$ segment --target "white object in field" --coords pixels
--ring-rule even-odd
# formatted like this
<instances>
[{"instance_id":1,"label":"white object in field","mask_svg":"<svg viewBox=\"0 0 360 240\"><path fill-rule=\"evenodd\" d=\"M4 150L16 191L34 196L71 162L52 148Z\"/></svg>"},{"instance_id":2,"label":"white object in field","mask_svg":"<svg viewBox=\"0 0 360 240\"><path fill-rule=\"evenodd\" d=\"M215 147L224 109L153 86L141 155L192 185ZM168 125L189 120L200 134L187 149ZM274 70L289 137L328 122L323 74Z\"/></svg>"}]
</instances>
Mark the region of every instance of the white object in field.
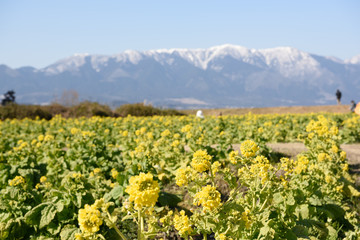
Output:
<instances>
[{"instance_id":1,"label":"white object in field","mask_svg":"<svg viewBox=\"0 0 360 240\"><path fill-rule=\"evenodd\" d=\"M204 118L203 112L200 110L198 110L196 114L196 117L200 118Z\"/></svg>"}]
</instances>

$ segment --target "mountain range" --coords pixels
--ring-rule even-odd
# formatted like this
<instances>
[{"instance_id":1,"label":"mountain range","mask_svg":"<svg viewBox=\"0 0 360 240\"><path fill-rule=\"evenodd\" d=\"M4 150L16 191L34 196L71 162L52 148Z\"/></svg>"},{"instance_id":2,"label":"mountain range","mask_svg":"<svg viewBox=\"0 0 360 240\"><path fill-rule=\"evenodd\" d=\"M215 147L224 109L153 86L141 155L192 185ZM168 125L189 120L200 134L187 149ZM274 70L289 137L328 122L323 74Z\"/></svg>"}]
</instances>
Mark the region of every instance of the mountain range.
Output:
<instances>
[{"instance_id":1,"label":"mountain range","mask_svg":"<svg viewBox=\"0 0 360 240\"><path fill-rule=\"evenodd\" d=\"M128 50L122 53L113 55L100 55L78 54L58 61L44 68L38 69L31 67L24 67L13 69L5 65L0 65L0 77L1 91L15 90L16 94L16 101L20 103L37 104L45 104L56 100L64 91L73 90L78 92L81 100L95 101L112 105L146 101L156 106L178 108L256 107L302 105L327 105L336 103L335 93L338 88L343 94L343 103L349 104L352 99L360 101L360 54L348 60L343 60L332 57L321 56L304 52L292 47L281 47L266 49L249 49L241 46L226 44L205 49L164 49L144 51L138 51Z\"/></svg>"}]
</instances>

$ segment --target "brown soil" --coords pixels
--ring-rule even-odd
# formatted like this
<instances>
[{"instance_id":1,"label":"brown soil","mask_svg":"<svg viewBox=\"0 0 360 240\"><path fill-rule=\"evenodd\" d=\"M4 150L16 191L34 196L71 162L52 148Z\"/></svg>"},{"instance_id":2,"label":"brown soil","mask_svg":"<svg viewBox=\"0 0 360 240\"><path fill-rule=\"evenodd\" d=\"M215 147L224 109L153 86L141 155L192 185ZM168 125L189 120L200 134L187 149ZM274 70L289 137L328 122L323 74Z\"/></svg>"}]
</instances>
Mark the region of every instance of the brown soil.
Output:
<instances>
[{"instance_id":1,"label":"brown soil","mask_svg":"<svg viewBox=\"0 0 360 240\"><path fill-rule=\"evenodd\" d=\"M267 145L275 152L280 152L292 157L294 157L298 154L302 152L307 150L303 143L271 143ZM360 164L360 144L343 144L339 147L347 153L347 157L349 162L349 164Z\"/></svg>"},{"instance_id":2,"label":"brown soil","mask_svg":"<svg viewBox=\"0 0 360 240\"><path fill-rule=\"evenodd\" d=\"M289 113L293 114L312 113L349 113L350 105L330 105L326 106L299 106L285 107L287 106L279 107L253 108L236 108L214 109L202 109L204 115L217 116L221 114L226 115L240 115L249 113L258 114L284 114ZM187 114L196 114L197 108L193 110L182 110Z\"/></svg>"}]
</instances>

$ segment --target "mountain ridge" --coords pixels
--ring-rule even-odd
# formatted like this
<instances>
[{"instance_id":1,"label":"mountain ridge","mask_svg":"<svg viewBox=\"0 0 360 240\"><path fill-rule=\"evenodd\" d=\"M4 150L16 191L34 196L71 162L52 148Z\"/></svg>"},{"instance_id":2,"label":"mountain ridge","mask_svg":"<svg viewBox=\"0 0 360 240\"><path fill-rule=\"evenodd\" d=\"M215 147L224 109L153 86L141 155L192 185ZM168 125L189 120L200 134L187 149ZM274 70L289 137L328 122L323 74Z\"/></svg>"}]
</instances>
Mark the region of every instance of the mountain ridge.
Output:
<instances>
[{"instance_id":1,"label":"mountain ridge","mask_svg":"<svg viewBox=\"0 0 360 240\"><path fill-rule=\"evenodd\" d=\"M348 101L352 97L357 97L357 93L360 89L360 55L347 60L307 53L292 47L282 47L263 49L250 49L240 46L227 44L207 48L197 49L164 49L141 51L128 50L118 54L106 55L75 54L40 69L29 67L12 69L4 65L0 66L0 81L3 91L14 89L17 93L17 99L22 102L40 103L49 102L64 91L71 89L78 91L83 100L99 101L104 103L119 102L139 102L145 99L157 106L186 108L197 107L242 107L290 105L331 104L334 100L334 93L338 87L344 92L344 100Z\"/></svg>"}]
</instances>

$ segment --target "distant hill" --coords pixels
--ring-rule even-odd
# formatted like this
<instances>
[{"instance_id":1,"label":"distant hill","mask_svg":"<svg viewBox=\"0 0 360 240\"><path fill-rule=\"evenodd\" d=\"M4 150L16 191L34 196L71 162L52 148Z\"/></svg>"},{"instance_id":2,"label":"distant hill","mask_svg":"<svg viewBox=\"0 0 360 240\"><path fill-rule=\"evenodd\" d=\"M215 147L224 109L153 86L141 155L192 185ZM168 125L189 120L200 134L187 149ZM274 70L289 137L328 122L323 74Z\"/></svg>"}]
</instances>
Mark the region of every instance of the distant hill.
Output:
<instances>
[{"instance_id":1,"label":"distant hill","mask_svg":"<svg viewBox=\"0 0 360 240\"><path fill-rule=\"evenodd\" d=\"M64 90L76 90L82 100L96 101L108 104L115 104L147 101L156 106L179 108L212 108L235 107L256 107L306 105L328 105L336 103L335 94L336 89L340 89L343 94L343 103L349 103L352 99L360 101L360 55L344 61L333 57L326 57L307 53L291 47L284 47L256 50L233 45L222 45L204 49L165 49L140 52L136 51L127 51L112 56L98 55L78 54L62 60L41 69L26 67L12 69L4 65L0 65L0 74L1 94L11 89L15 90L17 102L24 103L41 104L50 102L60 96Z\"/></svg>"}]
</instances>

